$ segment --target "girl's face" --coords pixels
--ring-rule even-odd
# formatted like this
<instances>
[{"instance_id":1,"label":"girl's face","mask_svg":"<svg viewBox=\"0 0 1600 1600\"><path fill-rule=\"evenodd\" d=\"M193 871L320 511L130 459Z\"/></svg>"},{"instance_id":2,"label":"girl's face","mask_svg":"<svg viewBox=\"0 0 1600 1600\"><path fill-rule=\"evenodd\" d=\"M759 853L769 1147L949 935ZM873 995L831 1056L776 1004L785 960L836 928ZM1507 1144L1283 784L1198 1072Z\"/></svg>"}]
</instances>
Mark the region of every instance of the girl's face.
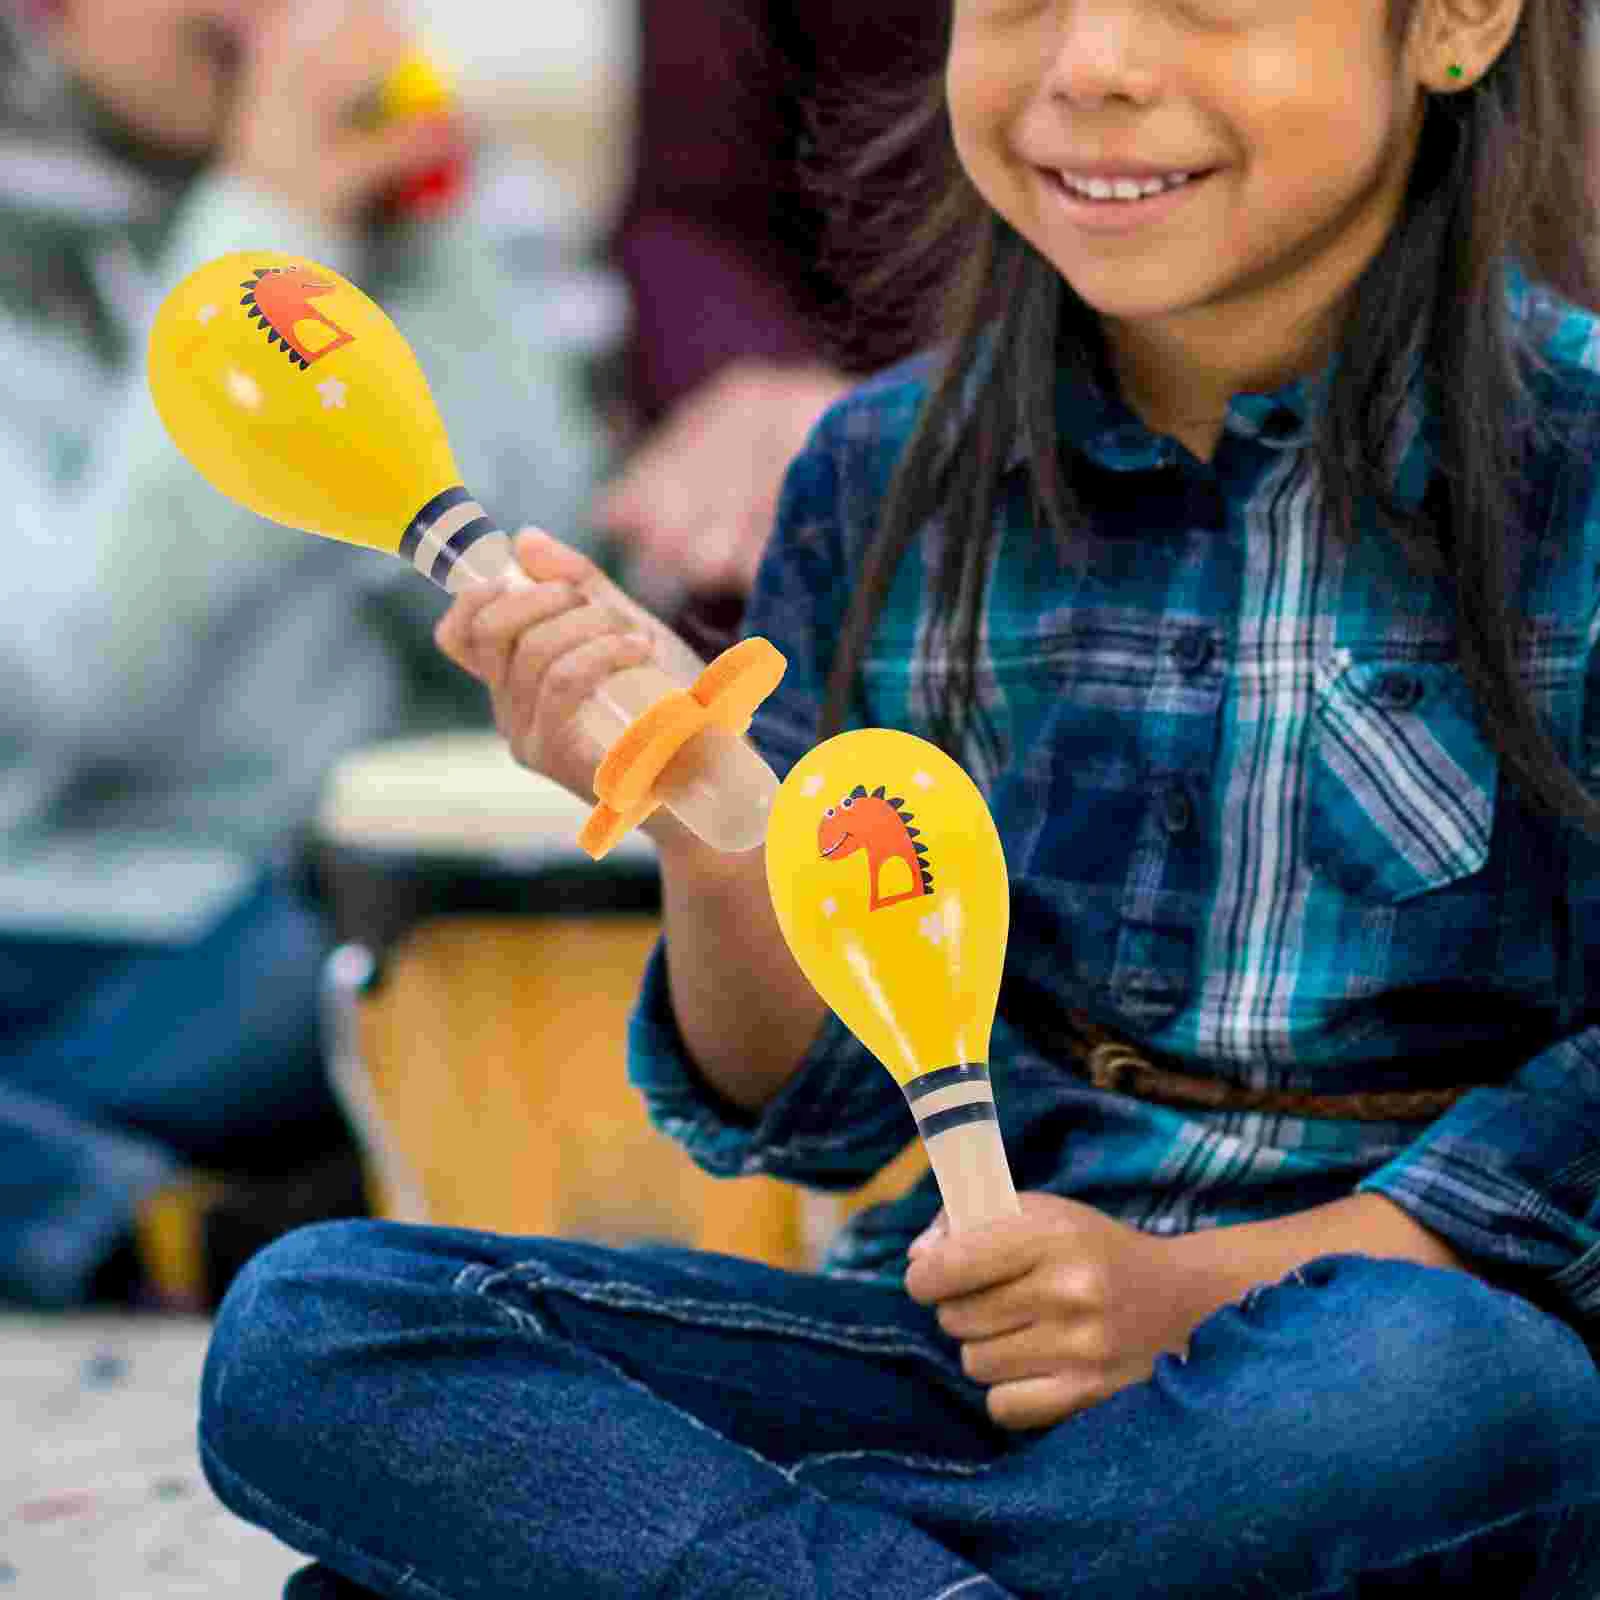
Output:
<instances>
[{"instance_id":1,"label":"girl's face","mask_svg":"<svg viewBox=\"0 0 1600 1600\"><path fill-rule=\"evenodd\" d=\"M1277 345L1275 329L1312 329L1375 253L1399 211L1426 104L1421 87L1386 33L1385 0L957 0L945 83L957 150L967 174L990 205L1054 265L1084 301L1101 313L1114 348L1120 335L1157 333L1214 349L1216 363ZM1066 199L1060 174L1093 165L1153 167L1164 172L1214 171L1151 209L1148 220L1123 232L1097 229L1091 223L1109 214Z\"/></svg>"},{"instance_id":2,"label":"girl's face","mask_svg":"<svg viewBox=\"0 0 1600 1600\"><path fill-rule=\"evenodd\" d=\"M210 151L220 134L230 101L241 38L250 18L279 0L64 0L49 28L52 45L72 70L129 130L151 145L178 156L202 157Z\"/></svg>"}]
</instances>

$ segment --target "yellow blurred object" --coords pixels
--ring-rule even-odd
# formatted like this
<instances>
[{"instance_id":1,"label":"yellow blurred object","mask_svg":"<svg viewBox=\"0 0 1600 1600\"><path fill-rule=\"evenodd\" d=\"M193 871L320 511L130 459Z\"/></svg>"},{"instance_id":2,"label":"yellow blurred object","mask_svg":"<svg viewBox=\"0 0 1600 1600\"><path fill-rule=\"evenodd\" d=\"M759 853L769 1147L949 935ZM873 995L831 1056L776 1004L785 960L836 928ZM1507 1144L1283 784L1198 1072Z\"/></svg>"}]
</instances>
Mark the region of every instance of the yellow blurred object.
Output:
<instances>
[{"instance_id":1,"label":"yellow blurred object","mask_svg":"<svg viewBox=\"0 0 1600 1600\"><path fill-rule=\"evenodd\" d=\"M136 1246L145 1275L165 1306L201 1311L214 1287L207 1282L204 1237L206 1212L227 1194L227 1185L220 1177L198 1172L183 1174L138 1201L135 1223Z\"/></svg>"},{"instance_id":2,"label":"yellow blurred object","mask_svg":"<svg viewBox=\"0 0 1600 1600\"><path fill-rule=\"evenodd\" d=\"M1009 888L1003 850L983 796L960 766L929 742L900 731L869 727L830 738L800 759L779 788L765 846L769 889L784 938L814 989L899 1082L911 1106L954 1227L970 1226L1019 1209L998 1130L986 1063L1009 926Z\"/></svg>"},{"instance_id":3,"label":"yellow blurred object","mask_svg":"<svg viewBox=\"0 0 1600 1600\"><path fill-rule=\"evenodd\" d=\"M259 515L294 528L397 555L452 595L475 582L530 586L505 536L463 486L450 443L415 353L383 310L350 281L318 263L266 250L226 254L197 269L172 290L158 310L148 345L148 374L156 409L176 445L215 488ZM777 784L774 774L742 736L753 712L782 675L783 659L765 640L756 643L762 661L695 663L696 683L717 686L723 705L702 699L675 720L676 744L654 739L650 791L624 808L601 805L589 841L597 860L623 833L663 804L712 848L740 852L760 844ZM578 710L579 727L601 755L616 748L654 707L691 689L651 662L614 673ZM633 607L639 627L651 629L649 614ZM632 604L608 589L606 604Z\"/></svg>"},{"instance_id":4,"label":"yellow blurred object","mask_svg":"<svg viewBox=\"0 0 1600 1600\"><path fill-rule=\"evenodd\" d=\"M621 1245L650 1239L749 1257L796 1270L805 1266L801 1193L766 1177L716 1178L700 1170L682 1148L654 1126L625 1073L627 1023L644 965L660 929L656 916L544 914L501 916L455 914L426 920L408 933L390 954L382 985L359 1002L359 1039L377 1108L406 1168L414 1173L428 1222L516 1233L583 1237ZM394 1214L380 1181L375 1196L384 1214Z\"/></svg>"},{"instance_id":5,"label":"yellow blurred object","mask_svg":"<svg viewBox=\"0 0 1600 1600\"><path fill-rule=\"evenodd\" d=\"M457 103L454 77L429 50L419 47L400 62L383 82L379 94L381 115L385 120L440 113L450 109Z\"/></svg>"}]
</instances>

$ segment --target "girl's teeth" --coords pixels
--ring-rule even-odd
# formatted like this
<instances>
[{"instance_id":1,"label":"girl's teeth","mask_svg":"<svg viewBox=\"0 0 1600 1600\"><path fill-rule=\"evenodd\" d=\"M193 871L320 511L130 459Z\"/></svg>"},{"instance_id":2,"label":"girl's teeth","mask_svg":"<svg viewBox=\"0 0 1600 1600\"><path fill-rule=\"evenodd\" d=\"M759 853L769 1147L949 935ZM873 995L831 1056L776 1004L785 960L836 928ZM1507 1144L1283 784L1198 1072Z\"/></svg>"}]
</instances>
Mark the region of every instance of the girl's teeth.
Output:
<instances>
[{"instance_id":1,"label":"girl's teeth","mask_svg":"<svg viewBox=\"0 0 1600 1600\"><path fill-rule=\"evenodd\" d=\"M1130 180L1090 180L1086 183L1063 176L1063 182L1070 191L1081 197L1103 200L1113 199L1127 201L1154 196L1189 181L1191 175L1174 175L1167 178L1141 183Z\"/></svg>"}]
</instances>

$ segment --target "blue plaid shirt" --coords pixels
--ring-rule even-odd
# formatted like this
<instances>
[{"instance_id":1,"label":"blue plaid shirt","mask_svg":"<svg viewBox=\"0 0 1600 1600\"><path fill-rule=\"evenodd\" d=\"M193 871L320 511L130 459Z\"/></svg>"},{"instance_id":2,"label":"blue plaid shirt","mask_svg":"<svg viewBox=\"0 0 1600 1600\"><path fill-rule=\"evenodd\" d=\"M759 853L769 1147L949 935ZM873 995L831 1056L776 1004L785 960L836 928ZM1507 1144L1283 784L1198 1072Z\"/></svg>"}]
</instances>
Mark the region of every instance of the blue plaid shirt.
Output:
<instances>
[{"instance_id":1,"label":"blue plaid shirt","mask_svg":"<svg viewBox=\"0 0 1600 1600\"><path fill-rule=\"evenodd\" d=\"M1542 821L1499 776L1459 669L1449 597L1414 578L1390 540L1319 538L1300 494L1267 518L1337 363L1315 379L1236 397L1211 464L1148 429L1116 395L1064 372L1059 409L1065 436L1101 470L1076 563L1060 562L1052 533L1030 517L1021 450L1007 464L979 667L979 687L1003 747L996 764L974 742L962 759L990 803L1007 855L1013 914L990 1066L1017 1187L1063 1193L1152 1232L1171 1233L1283 1215L1363 1190L1384 1193L1469 1259L1600 1334L1600 845ZM745 625L787 654L787 677L756 717L751 736L781 777L816 742L825 682L848 595L891 473L927 393L928 356L880 374L829 411L791 471ZM754 1123L717 1099L694 1071L675 1025L658 947L632 1021L629 1070L658 1123L714 1174L769 1173L827 1189L858 1186L905 1146L915 1129L896 1082L832 1016L790 1084ZM1600 438L1578 452L1542 452L1520 496L1525 678L1564 754L1600 784ZM1189 1072L1247 1085L1338 1093L1479 1084L1433 1123L1373 1122L1173 1108L1090 1086L1061 1045L1061 1018L1073 1008ZM927 628L941 527L933 524L903 560L864 664L866 723L928 736L946 645ZM1546 358L1539 397L1600 419L1600 323L1510 269L1508 312ZM905 1244L939 1206L932 1180L857 1219L833 1248L826 1269L899 1276ZM1437 436L1416 365L1393 471L1400 496L1415 507L1434 484Z\"/></svg>"}]
</instances>

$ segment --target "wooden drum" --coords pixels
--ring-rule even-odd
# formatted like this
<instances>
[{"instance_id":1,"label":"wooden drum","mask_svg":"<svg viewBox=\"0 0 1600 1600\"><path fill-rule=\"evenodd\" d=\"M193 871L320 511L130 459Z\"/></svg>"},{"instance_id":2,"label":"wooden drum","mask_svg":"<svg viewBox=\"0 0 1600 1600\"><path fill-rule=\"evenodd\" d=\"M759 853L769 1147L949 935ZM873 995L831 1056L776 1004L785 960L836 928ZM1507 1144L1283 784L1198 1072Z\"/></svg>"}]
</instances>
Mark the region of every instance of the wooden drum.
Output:
<instances>
[{"instance_id":1,"label":"wooden drum","mask_svg":"<svg viewBox=\"0 0 1600 1600\"><path fill-rule=\"evenodd\" d=\"M328 1059L336 1090L367 1146L373 1209L388 1218L611 1242L671 1241L797 1267L810 1255L799 1191L767 1178L712 1179L652 1125L625 1074L626 1025L659 924L659 882L653 844L635 831L597 864L574 841L590 809L556 785L516 765L498 734L466 733L382 744L348 756L330 775L319 812L313 853L337 935L324 983Z\"/></svg>"}]
</instances>

